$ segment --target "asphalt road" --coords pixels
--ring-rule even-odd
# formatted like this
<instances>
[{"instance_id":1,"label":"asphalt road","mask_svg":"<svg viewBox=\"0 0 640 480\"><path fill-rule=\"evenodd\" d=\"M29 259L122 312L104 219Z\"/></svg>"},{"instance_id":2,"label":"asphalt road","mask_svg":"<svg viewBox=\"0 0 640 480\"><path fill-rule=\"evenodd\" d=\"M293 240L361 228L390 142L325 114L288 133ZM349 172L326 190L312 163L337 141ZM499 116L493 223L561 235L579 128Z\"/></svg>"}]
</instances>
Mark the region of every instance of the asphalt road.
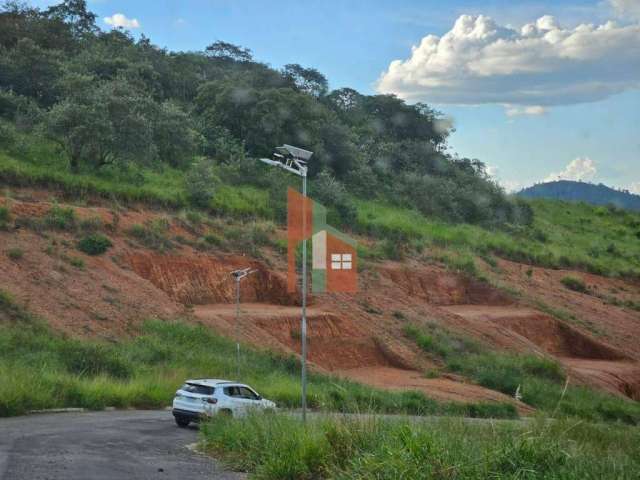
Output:
<instances>
[{"instance_id":1,"label":"asphalt road","mask_svg":"<svg viewBox=\"0 0 640 480\"><path fill-rule=\"evenodd\" d=\"M0 419L0 480L89 480L186 479L190 480L205 479L234 480L245 477L241 474L225 471L221 465L208 457L195 453L186 446L197 442L198 434L197 426L182 430L176 426L169 411L112 411L106 412L45 414L4 419Z\"/></svg>"}]
</instances>

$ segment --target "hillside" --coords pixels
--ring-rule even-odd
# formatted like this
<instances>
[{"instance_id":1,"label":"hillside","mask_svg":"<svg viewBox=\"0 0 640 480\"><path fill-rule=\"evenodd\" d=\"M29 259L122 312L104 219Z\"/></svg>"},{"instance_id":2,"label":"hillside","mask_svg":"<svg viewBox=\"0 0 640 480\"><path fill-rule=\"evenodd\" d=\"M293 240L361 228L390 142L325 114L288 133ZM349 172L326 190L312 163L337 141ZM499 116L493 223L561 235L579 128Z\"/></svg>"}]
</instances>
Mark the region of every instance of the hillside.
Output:
<instances>
[{"instance_id":1,"label":"hillside","mask_svg":"<svg viewBox=\"0 0 640 480\"><path fill-rule=\"evenodd\" d=\"M391 95L365 95L349 88L329 91L327 79L317 70L293 64L278 70L256 60L247 49L219 41L198 52L170 52L120 30L100 31L85 2L77 0L42 10L11 2L0 9L0 347L0 411L0 416L56 406L162 406L184 377L236 375L229 353L236 333L230 270L249 265L258 271L243 284L240 334L246 353L244 376L284 406L298 407L299 296L284 293L286 189L300 180L256 161L285 141L314 151L309 176L309 195L329 208L329 222L359 239L359 292L353 296L334 294L314 296L309 309L309 356L313 366L312 407L326 410L511 417L539 412L589 420L640 424L640 241L640 214L625 210L546 200L509 197L489 176L482 161L456 156L446 143L452 128L443 115L424 104L411 105ZM24 377L41 386L36 395L24 382Z\"/></svg>"},{"instance_id":2,"label":"hillside","mask_svg":"<svg viewBox=\"0 0 640 480\"><path fill-rule=\"evenodd\" d=\"M636 195L629 192L616 190L602 184L595 185L590 183L562 180L560 181L550 182L538 184L521 190L517 195L524 198L528 198L532 199L536 198L551 199L574 202L583 202L595 205L601 205L605 206L610 205L619 208L640 211L640 195Z\"/></svg>"},{"instance_id":3,"label":"hillside","mask_svg":"<svg viewBox=\"0 0 640 480\"><path fill-rule=\"evenodd\" d=\"M533 267L492 256L461 258L459 251L435 244L398 262L378 255L365 262L361 272L360 291L355 297L334 294L313 297L309 315L309 354L315 372L395 391L417 391L428 398L446 404L512 405L522 414L554 408L561 396L565 376L571 385L560 406L563 412L597 418L617 418L635 423L640 420L640 409L627 399L640 399L640 353L636 340L640 287L636 281L609 278L580 272ZM57 330L86 341L128 342L131 336L143 335L144 318L182 319L204 325L221 335L234 338L233 286L228 271L249 264L260 271L243 286L242 342L285 354L299 354L299 310L296 297L284 295L285 257L280 246L285 233L270 222L234 220L230 217L212 217L195 211L157 210L136 203L127 207L90 196L79 202L50 201L54 190L10 188L2 200L5 230L0 233L5 248L0 266L0 289ZM89 255L80 250L79 241L91 235L106 235L111 245L105 254ZM283 396L266 383L262 390L288 403L295 402L295 394ZM584 284L583 292L563 286L566 277L577 278ZM377 240L360 236L360 241L375 252ZM520 384L524 402L515 402L512 395ZM188 376L190 367L182 364L177 371ZM233 375L229 363L220 374Z\"/></svg>"}]
</instances>

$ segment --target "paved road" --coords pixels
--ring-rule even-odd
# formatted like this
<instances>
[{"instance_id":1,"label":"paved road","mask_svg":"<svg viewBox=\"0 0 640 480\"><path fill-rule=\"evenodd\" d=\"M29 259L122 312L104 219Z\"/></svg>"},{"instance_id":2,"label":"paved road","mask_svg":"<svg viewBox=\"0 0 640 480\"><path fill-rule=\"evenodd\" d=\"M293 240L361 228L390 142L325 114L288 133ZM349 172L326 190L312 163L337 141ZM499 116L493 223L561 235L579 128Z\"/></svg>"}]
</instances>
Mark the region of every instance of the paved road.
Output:
<instances>
[{"instance_id":1,"label":"paved road","mask_svg":"<svg viewBox=\"0 0 640 480\"><path fill-rule=\"evenodd\" d=\"M0 480L75 480L200 479L234 480L244 478L240 474L224 471L220 464L209 458L192 452L186 446L197 442L198 431L196 427L181 429L176 426L169 411L113 411L105 412L46 414L0 419Z\"/></svg>"}]
</instances>

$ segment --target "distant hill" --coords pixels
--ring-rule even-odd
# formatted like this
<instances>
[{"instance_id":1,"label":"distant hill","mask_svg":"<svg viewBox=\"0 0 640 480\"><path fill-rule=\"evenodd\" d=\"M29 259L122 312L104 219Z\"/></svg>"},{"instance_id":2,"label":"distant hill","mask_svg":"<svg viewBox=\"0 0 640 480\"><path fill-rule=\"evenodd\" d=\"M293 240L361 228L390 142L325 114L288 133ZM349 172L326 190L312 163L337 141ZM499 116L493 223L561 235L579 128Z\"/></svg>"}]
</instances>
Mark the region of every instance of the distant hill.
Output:
<instances>
[{"instance_id":1,"label":"distant hill","mask_svg":"<svg viewBox=\"0 0 640 480\"><path fill-rule=\"evenodd\" d=\"M563 180L538 184L520 191L517 195L526 198L544 198L568 201L584 202L596 205L614 205L621 208L632 210L640 211L640 195L636 195L626 191L619 191L602 184L595 184L573 181Z\"/></svg>"}]
</instances>

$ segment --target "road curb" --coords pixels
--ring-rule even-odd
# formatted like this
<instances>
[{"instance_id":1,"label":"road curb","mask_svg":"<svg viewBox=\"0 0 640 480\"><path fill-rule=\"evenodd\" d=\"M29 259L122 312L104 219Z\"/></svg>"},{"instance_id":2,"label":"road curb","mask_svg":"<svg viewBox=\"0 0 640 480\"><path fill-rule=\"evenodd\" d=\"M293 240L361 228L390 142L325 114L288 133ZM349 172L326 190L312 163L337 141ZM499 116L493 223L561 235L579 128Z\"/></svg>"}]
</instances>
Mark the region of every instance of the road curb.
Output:
<instances>
[{"instance_id":1,"label":"road curb","mask_svg":"<svg viewBox=\"0 0 640 480\"><path fill-rule=\"evenodd\" d=\"M84 408L60 408L56 409L47 409L35 410L31 410L27 412L28 415L39 414L63 413L79 413L88 411Z\"/></svg>"},{"instance_id":2,"label":"road curb","mask_svg":"<svg viewBox=\"0 0 640 480\"><path fill-rule=\"evenodd\" d=\"M92 410L80 407L61 408L53 409L49 409L31 410L27 412L27 415L47 414L64 413L75 413L94 412L107 411L105 412L122 411L134 411L139 409L133 408L118 408L113 406L109 406L99 410ZM173 408L171 406L167 406L156 409L148 409L151 410L160 410L169 411Z\"/></svg>"}]
</instances>

